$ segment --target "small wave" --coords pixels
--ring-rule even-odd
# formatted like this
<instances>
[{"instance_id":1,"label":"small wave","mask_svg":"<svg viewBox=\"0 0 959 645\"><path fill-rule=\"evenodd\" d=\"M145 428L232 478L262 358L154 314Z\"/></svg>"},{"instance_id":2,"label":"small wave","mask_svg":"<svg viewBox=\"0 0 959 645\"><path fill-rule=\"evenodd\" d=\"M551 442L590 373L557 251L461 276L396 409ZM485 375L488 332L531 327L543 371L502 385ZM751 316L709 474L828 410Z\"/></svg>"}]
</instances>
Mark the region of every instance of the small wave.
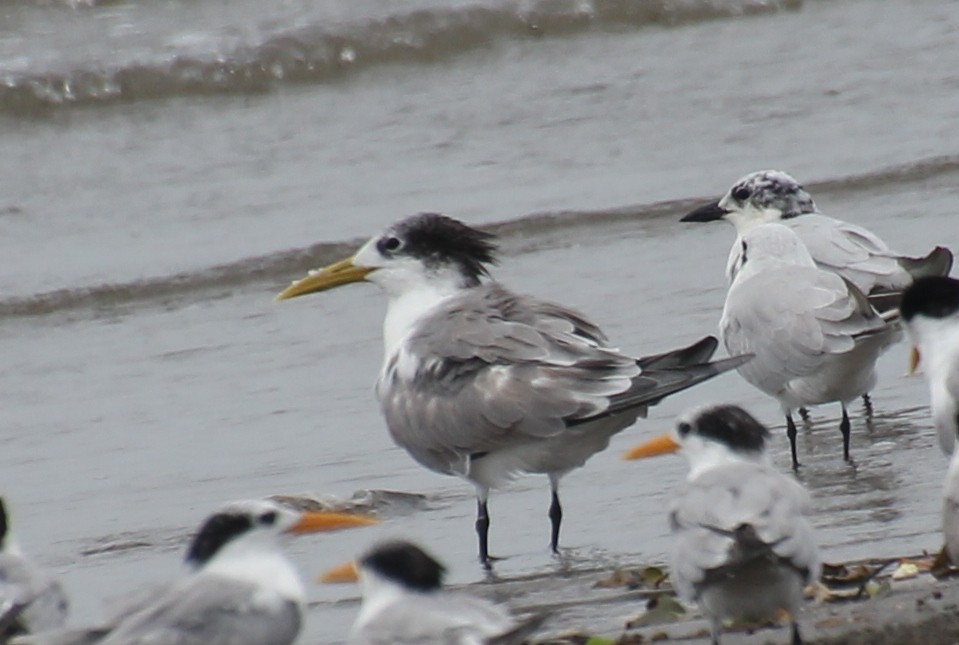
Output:
<instances>
[{"instance_id":1,"label":"small wave","mask_svg":"<svg viewBox=\"0 0 959 645\"><path fill-rule=\"evenodd\" d=\"M437 63L503 39L554 37L581 33L592 28L618 29L654 25L672 25L798 8L802 0L664 0L657 2L637 2L633 0L537 0L525 5L477 6L449 9L426 9L363 23L342 26L336 32L318 25L274 34L261 43L206 57L184 55L112 68L79 69L64 73L8 73L0 77L0 113L35 117L58 107L88 106L180 96L264 94L286 83L327 83L371 67L389 64Z\"/></svg>"},{"instance_id":2,"label":"small wave","mask_svg":"<svg viewBox=\"0 0 959 645\"><path fill-rule=\"evenodd\" d=\"M142 302L196 300L213 290L224 291L256 283L268 283L276 290L309 267L321 266L350 255L365 240L357 239L351 241L319 243L305 248L282 251L273 254L245 259L197 271L124 283L115 283L46 292L25 297L0 299L0 318L36 316L79 310L108 311ZM591 229L637 220L675 217L717 196L695 197L597 210L576 210L536 213L482 226L486 230L503 238L525 238L587 226ZM813 194L859 192L882 186L910 184L953 173L959 173L959 154L934 157L858 175L830 179L805 184Z\"/></svg>"}]
</instances>

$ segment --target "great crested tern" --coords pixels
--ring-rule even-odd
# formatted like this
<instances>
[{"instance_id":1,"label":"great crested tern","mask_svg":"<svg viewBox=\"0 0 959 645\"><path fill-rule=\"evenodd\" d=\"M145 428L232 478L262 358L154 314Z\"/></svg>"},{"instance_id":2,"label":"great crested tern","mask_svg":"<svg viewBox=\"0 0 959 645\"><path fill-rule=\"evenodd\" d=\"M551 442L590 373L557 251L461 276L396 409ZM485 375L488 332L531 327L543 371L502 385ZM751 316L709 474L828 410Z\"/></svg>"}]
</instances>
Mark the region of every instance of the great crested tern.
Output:
<instances>
[{"instance_id":1,"label":"great crested tern","mask_svg":"<svg viewBox=\"0 0 959 645\"><path fill-rule=\"evenodd\" d=\"M365 280L380 286L390 298L384 324L384 360L375 389L392 438L420 464L436 472L463 477L476 486L479 559L488 568L488 493L520 472L547 474L551 484L551 549L557 553L562 510L557 490L561 477L607 446L611 436L629 425L664 398L742 364L749 358L741 356L709 363L718 342L710 336L689 347L637 360L610 348L602 331L577 311L532 297L517 295L495 281L482 281L495 261L493 236L439 214L418 214L402 220L370 239L354 256L309 274L277 295L282 300Z\"/></svg>"},{"instance_id":2,"label":"great crested tern","mask_svg":"<svg viewBox=\"0 0 959 645\"><path fill-rule=\"evenodd\" d=\"M473 596L443 590L445 567L417 545L404 541L391 541L374 546L356 563L349 563L330 570L320 579L324 582L346 582L359 580L362 590L362 605L350 633L349 645L431 644L442 645L521 645L540 626L546 616L540 614L521 621L496 604Z\"/></svg>"},{"instance_id":3,"label":"great crested tern","mask_svg":"<svg viewBox=\"0 0 959 645\"><path fill-rule=\"evenodd\" d=\"M843 458L849 462L850 423L846 407L847 403L870 391L876 384L875 364L879 356L901 333L896 325L878 314L861 291L848 281L834 273L817 267L798 235L787 227L775 222L751 228L739 237L741 265L728 291L719 331L730 354L753 353L755 358L737 369L741 375L755 387L778 400L786 419L794 469L799 467L796 444L796 429L791 412L797 408L839 401L842 409Z\"/></svg>"},{"instance_id":4,"label":"great crested tern","mask_svg":"<svg viewBox=\"0 0 959 645\"><path fill-rule=\"evenodd\" d=\"M926 257L912 258L895 252L879 237L865 228L821 214L810 195L800 183L787 173L775 170L764 170L748 174L737 181L721 199L693 210L681 219L687 222L703 222L723 219L735 225L738 236L731 248L727 264L727 278L731 283L742 264L741 236L753 227L763 223L778 222L790 227L802 240L818 267L842 275L870 298L880 312L896 307L902 291L917 277L949 274L953 261L953 254L945 247L935 247Z\"/></svg>"},{"instance_id":5,"label":"great crested tern","mask_svg":"<svg viewBox=\"0 0 959 645\"><path fill-rule=\"evenodd\" d=\"M915 370L920 360L929 385L932 417L936 428L940 446L944 453L952 455L945 480L943 508L943 528L946 551L953 563L959 563L959 451L955 450L956 437L959 432L959 280L947 277L932 277L918 280L904 292L901 304L901 314L908 334L914 346L911 370Z\"/></svg>"},{"instance_id":6,"label":"great crested tern","mask_svg":"<svg viewBox=\"0 0 959 645\"><path fill-rule=\"evenodd\" d=\"M59 628L65 623L68 610L68 599L58 579L22 553L12 533L10 518L3 500L0 496L0 644L15 635Z\"/></svg>"},{"instance_id":7,"label":"great crested tern","mask_svg":"<svg viewBox=\"0 0 959 645\"><path fill-rule=\"evenodd\" d=\"M372 524L374 520L360 516L338 513L298 512L270 500L247 500L229 504L205 520L193 538L186 555L186 573L179 579L135 597L122 613L106 624L85 630L75 629L43 633L17 639L13 645L128 645L148 643L152 645L287 645L295 640L301 628L305 591L297 571L280 549L280 535L319 532Z\"/></svg>"},{"instance_id":8,"label":"great crested tern","mask_svg":"<svg viewBox=\"0 0 959 645\"><path fill-rule=\"evenodd\" d=\"M711 622L712 644L718 645L724 620L766 621L785 609L792 619L792 644L802 643L797 618L802 605L804 586L819 579L820 561L813 530L805 515L811 506L807 491L793 478L780 473L770 465L764 451L769 434L767 429L746 411L736 405L719 405L688 411L678 419L674 433L663 435L631 450L624 458L637 459L681 450L691 466L686 487L670 505L669 520L673 536L670 575L679 596L687 602L697 602Z\"/></svg>"}]
</instances>

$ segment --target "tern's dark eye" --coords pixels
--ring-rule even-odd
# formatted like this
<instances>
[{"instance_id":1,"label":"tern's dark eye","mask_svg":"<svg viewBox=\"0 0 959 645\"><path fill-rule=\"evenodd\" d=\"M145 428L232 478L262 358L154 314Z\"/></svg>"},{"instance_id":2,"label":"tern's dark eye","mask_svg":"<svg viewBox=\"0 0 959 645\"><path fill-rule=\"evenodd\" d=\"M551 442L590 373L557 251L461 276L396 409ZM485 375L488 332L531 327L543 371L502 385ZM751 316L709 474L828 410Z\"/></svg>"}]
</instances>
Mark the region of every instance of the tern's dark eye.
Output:
<instances>
[{"instance_id":1,"label":"tern's dark eye","mask_svg":"<svg viewBox=\"0 0 959 645\"><path fill-rule=\"evenodd\" d=\"M379 246L381 251L386 252L393 252L397 250L402 246L402 242L399 238L390 236L381 240Z\"/></svg>"},{"instance_id":2,"label":"tern's dark eye","mask_svg":"<svg viewBox=\"0 0 959 645\"><path fill-rule=\"evenodd\" d=\"M682 422L677 425L677 430L680 436L683 437L687 436L692 430L692 426L686 422Z\"/></svg>"},{"instance_id":3,"label":"tern's dark eye","mask_svg":"<svg viewBox=\"0 0 959 645\"><path fill-rule=\"evenodd\" d=\"M750 197L752 193L751 189L747 186L736 186L732 192L732 196L737 200L741 202L744 201Z\"/></svg>"},{"instance_id":4,"label":"tern's dark eye","mask_svg":"<svg viewBox=\"0 0 959 645\"><path fill-rule=\"evenodd\" d=\"M268 511L259 516L259 521L261 524L269 526L274 524L277 518L277 513L274 511Z\"/></svg>"}]
</instances>

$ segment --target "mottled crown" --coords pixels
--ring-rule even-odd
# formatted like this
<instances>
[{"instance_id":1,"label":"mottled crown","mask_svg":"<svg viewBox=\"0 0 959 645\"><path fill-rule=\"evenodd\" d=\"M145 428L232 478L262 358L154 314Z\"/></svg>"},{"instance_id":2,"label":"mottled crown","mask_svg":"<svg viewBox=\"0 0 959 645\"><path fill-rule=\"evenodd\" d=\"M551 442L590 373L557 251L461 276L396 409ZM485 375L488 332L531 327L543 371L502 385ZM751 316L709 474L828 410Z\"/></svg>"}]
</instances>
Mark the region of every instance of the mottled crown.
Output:
<instances>
[{"instance_id":1,"label":"mottled crown","mask_svg":"<svg viewBox=\"0 0 959 645\"><path fill-rule=\"evenodd\" d=\"M496 263L495 253L498 248L493 241L494 235L471 227L455 219L437 213L421 213L402 220L393 226L377 242L377 250L385 256L406 255L419 259L429 267L450 264L457 266L469 283L477 283L481 276L488 275L488 266Z\"/></svg>"},{"instance_id":2,"label":"mottled crown","mask_svg":"<svg viewBox=\"0 0 959 645\"><path fill-rule=\"evenodd\" d=\"M709 407L694 413L678 423L678 431L681 437L694 433L701 437L722 443L734 450L745 452L760 452L764 449L766 440L769 436L769 430L740 406L726 404Z\"/></svg>"},{"instance_id":3,"label":"mottled crown","mask_svg":"<svg viewBox=\"0 0 959 645\"><path fill-rule=\"evenodd\" d=\"M900 306L900 312L903 319L908 322L918 315L934 318L946 318L959 312L959 280L947 277L937 277L918 278L903 294Z\"/></svg>"},{"instance_id":4,"label":"mottled crown","mask_svg":"<svg viewBox=\"0 0 959 645\"><path fill-rule=\"evenodd\" d=\"M375 572L382 577L417 591L432 591L440 588L446 568L415 544L403 541L393 541L378 545L362 558L360 565Z\"/></svg>"},{"instance_id":5,"label":"mottled crown","mask_svg":"<svg viewBox=\"0 0 959 645\"><path fill-rule=\"evenodd\" d=\"M743 207L747 202L756 207L762 209L776 208L781 212L784 219L818 211L812 198L799 182L785 172L774 170L764 170L748 174L736 182L727 195L727 200L731 199Z\"/></svg>"}]
</instances>

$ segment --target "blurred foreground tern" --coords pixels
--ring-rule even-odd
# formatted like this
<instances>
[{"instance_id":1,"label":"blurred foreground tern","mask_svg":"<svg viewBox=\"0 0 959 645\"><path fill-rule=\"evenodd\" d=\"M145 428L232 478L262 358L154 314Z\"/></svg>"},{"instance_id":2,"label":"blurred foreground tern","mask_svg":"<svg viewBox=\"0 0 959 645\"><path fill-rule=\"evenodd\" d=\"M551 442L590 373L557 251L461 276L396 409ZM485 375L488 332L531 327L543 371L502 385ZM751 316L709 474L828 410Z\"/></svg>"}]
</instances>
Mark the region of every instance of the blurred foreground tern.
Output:
<instances>
[{"instance_id":1,"label":"blurred foreground tern","mask_svg":"<svg viewBox=\"0 0 959 645\"><path fill-rule=\"evenodd\" d=\"M2 497L0 497L0 644L15 635L59 628L65 623L68 607L68 600L59 581L51 574L37 565L20 551L11 530L9 517Z\"/></svg>"},{"instance_id":2,"label":"blurred foreground tern","mask_svg":"<svg viewBox=\"0 0 959 645\"><path fill-rule=\"evenodd\" d=\"M546 616L540 615L519 621L499 606L482 599L459 593L445 591L442 586L445 567L416 545L403 541L393 541L376 545L356 563L349 563L330 570L320 578L325 583L359 581L362 588L362 605L351 631L349 645L431 644L442 645L518 645L527 641L528 637L541 625Z\"/></svg>"},{"instance_id":3,"label":"blurred foreground tern","mask_svg":"<svg viewBox=\"0 0 959 645\"><path fill-rule=\"evenodd\" d=\"M946 551L953 563L959 563L959 451L955 450L956 437L959 432L959 280L945 277L919 279L902 295L901 314L908 334L914 345L911 370L915 370L920 361L929 384L932 414L940 445L944 453L952 455L945 482L943 513L943 526Z\"/></svg>"},{"instance_id":4,"label":"blurred foreground tern","mask_svg":"<svg viewBox=\"0 0 959 645\"><path fill-rule=\"evenodd\" d=\"M697 602L711 622L712 643L719 644L723 620L754 622L768 620L785 609L792 619L792 644L802 643L797 618L802 604L804 587L819 578L820 561L812 527L804 515L810 508L809 495L798 482L772 468L763 452L769 431L744 409L731 404L691 410L679 418L674 433L661 436L627 452L625 459L638 459L681 450L691 466L685 490L671 504L669 518L673 537L670 576L679 596L687 602Z\"/></svg>"},{"instance_id":5,"label":"blurred foreground tern","mask_svg":"<svg viewBox=\"0 0 959 645\"><path fill-rule=\"evenodd\" d=\"M99 627L38 634L13 641L13 645L131 645L136 644L167 645L287 645L293 642L300 631L305 594L302 582L293 565L280 550L279 537L283 534L301 534L373 524L375 520L348 514L298 512L269 500L249 500L229 504L206 520L195 535L186 555L187 573L180 579L136 597L120 616Z\"/></svg>"},{"instance_id":6,"label":"blurred foreground tern","mask_svg":"<svg viewBox=\"0 0 959 645\"><path fill-rule=\"evenodd\" d=\"M798 236L790 228L771 222L752 228L739 237L741 264L727 294L719 331L730 354L752 353L756 357L738 368L741 375L755 387L778 400L785 415L794 469L798 467L795 426L791 413L796 408L838 401L842 409L843 458L849 462L850 423L845 404L872 390L876 382L875 364L879 356L901 333L895 324L886 320L875 311L863 293L848 281L834 273L818 268Z\"/></svg>"},{"instance_id":7,"label":"blurred foreground tern","mask_svg":"<svg viewBox=\"0 0 959 645\"><path fill-rule=\"evenodd\" d=\"M562 511L558 495L559 478L607 446L612 435L630 425L661 399L743 364L749 357L739 357L708 363L718 341L710 336L688 347L636 360L608 346L604 334L581 314L557 304L515 294L494 281L482 282L494 260L493 236L439 214L421 214L404 219L370 240L352 257L312 273L278 294L281 300L364 280L378 284L390 297L384 324L385 355L375 389L392 438L423 466L440 473L459 476L473 483L477 492L477 527L480 561L488 568L488 492L520 472L547 474L552 488L550 548L557 552Z\"/></svg>"},{"instance_id":8,"label":"blurred foreground tern","mask_svg":"<svg viewBox=\"0 0 959 645\"><path fill-rule=\"evenodd\" d=\"M681 221L702 222L723 219L731 222L736 228L738 236L730 251L727 267L727 278L731 283L742 264L741 237L750 229L763 223L780 222L796 232L819 267L838 274L852 283L870 298L877 309L883 311L896 307L902 291L917 277L949 274L953 261L953 254L945 247L936 247L924 258L909 258L893 251L874 233L859 226L821 214L807 191L793 177L782 171L764 170L751 173L739 179L719 201L697 208L683 217Z\"/></svg>"}]
</instances>

